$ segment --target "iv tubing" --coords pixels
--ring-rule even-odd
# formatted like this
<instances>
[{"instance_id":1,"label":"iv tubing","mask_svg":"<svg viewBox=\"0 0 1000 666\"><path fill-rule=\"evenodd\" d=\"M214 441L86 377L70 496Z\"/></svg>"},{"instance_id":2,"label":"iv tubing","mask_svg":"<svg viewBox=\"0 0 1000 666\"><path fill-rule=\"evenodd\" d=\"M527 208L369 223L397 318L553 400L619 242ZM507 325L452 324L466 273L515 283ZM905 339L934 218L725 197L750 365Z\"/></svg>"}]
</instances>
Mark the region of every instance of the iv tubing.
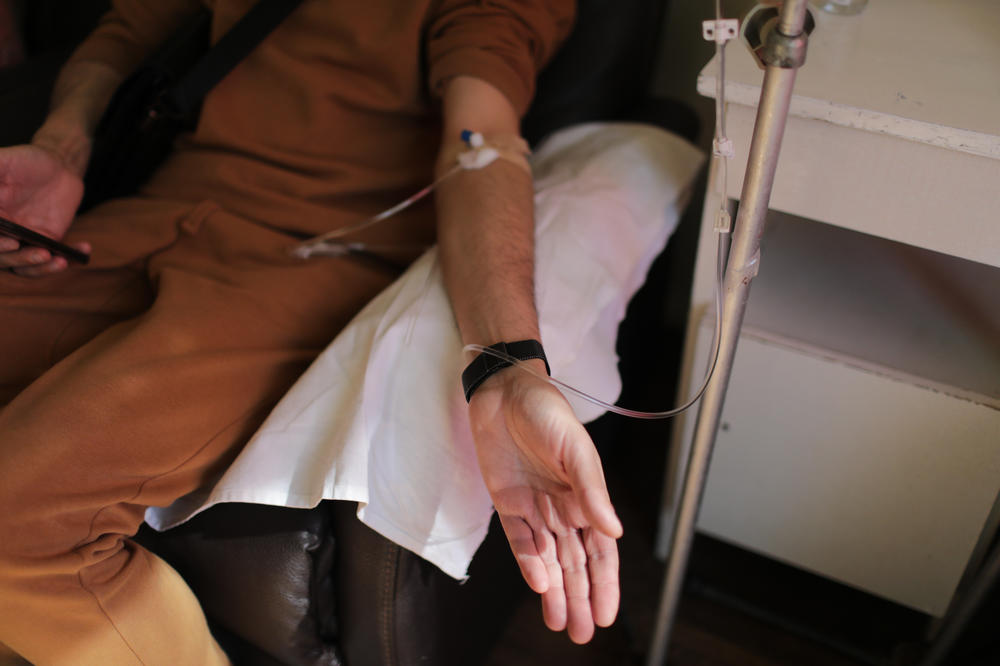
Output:
<instances>
[{"instance_id":1,"label":"iv tubing","mask_svg":"<svg viewBox=\"0 0 1000 666\"><path fill-rule=\"evenodd\" d=\"M459 163L430 184L394 206L363 221L353 225L336 229L305 241L293 249L293 254L307 259L317 248L328 248L328 241L360 231L383 221L409 207L427 196L443 181L466 168Z\"/></svg>"},{"instance_id":2,"label":"iv tubing","mask_svg":"<svg viewBox=\"0 0 1000 666\"><path fill-rule=\"evenodd\" d=\"M621 407L597 398L579 389L539 372L527 363L498 350L475 344L466 345L462 351L484 353L505 361L519 369L550 383L594 404L617 414L637 419L650 420L666 419L677 415L693 406L703 395L713 375L718 360L721 325L722 295L720 287L724 268L724 246L721 233L719 234L717 254L717 269L715 295L716 314L712 348L712 357L703 382L697 392L684 404L669 410L656 412L639 411Z\"/></svg>"}]
</instances>

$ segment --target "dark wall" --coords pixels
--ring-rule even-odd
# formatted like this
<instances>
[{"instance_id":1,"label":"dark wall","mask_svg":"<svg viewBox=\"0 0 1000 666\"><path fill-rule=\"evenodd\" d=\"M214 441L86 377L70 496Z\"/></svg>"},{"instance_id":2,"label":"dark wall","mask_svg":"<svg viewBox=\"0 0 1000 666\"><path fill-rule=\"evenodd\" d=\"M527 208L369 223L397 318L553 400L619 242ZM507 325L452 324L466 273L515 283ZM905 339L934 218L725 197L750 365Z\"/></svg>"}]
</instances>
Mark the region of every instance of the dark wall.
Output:
<instances>
[{"instance_id":1,"label":"dark wall","mask_svg":"<svg viewBox=\"0 0 1000 666\"><path fill-rule=\"evenodd\" d=\"M26 46L29 54L40 54L50 51L65 51L70 49L84 37L95 25L110 4L109 0L28 0L22 3L24 31Z\"/></svg>"}]
</instances>

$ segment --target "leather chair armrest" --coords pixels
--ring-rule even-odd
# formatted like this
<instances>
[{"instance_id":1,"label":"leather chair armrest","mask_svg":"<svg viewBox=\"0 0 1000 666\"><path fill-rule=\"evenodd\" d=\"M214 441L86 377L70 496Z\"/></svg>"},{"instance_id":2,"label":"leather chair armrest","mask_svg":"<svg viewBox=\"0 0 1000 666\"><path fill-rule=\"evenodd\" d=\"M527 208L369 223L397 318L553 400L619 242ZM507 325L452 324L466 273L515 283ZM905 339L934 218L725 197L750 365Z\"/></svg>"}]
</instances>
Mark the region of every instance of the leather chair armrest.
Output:
<instances>
[{"instance_id":1,"label":"leather chair armrest","mask_svg":"<svg viewBox=\"0 0 1000 666\"><path fill-rule=\"evenodd\" d=\"M467 583L456 581L426 561L375 532L356 519L356 503L327 501L310 510L237 503L216 505L175 528L159 534L146 526L136 539L175 567L198 596L225 650L240 665L335 666L466 666L483 661L502 631L519 597L526 590L497 520L473 562Z\"/></svg>"},{"instance_id":2,"label":"leather chair armrest","mask_svg":"<svg viewBox=\"0 0 1000 666\"><path fill-rule=\"evenodd\" d=\"M145 527L136 539L175 567L197 595L210 621L223 630L216 636L238 664L285 664L299 666L339 666L342 662L337 648L338 628L336 622L334 582L335 538L328 502L309 510L236 503L216 505L181 525L162 534Z\"/></svg>"},{"instance_id":3,"label":"leather chair armrest","mask_svg":"<svg viewBox=\"0 0 1000 666\"><path fill-rule=\"evenodd\" d=\"M339 544L336 587L342 652L348 666L468 666L483 662L502 632L518 600L528 588L521 578L498 521L495 517L489 533L473 560L468 581L461 584L425 560L374 532L355 517L356 506L352 503L333 502L334 524Z\"/></svg>"}]
</instances>

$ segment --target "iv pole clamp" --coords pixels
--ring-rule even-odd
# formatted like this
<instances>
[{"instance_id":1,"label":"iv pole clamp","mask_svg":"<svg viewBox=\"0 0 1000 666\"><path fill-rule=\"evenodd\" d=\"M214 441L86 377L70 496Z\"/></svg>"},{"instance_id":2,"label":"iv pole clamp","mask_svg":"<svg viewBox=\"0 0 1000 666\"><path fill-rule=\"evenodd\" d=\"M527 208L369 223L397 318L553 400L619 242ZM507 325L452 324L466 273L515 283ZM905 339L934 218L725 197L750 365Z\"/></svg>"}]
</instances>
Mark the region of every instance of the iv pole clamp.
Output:
<instances>
[{"instance_id":1,"label":"iv pole clamp","mask_svg":"<svg viewBox=\"0 0 1000 666\"><path fill-rule=\"evenodd\" d=\"M667 567L653 636L646 665L660 666L664 663L685 576L699 508L749 294L750 285L758 270L761 240L797 68L805 62L807 36L814 24L807 10L807 0L785 0L780 9L769 5L759 5L748 14L743 25L743 38L765 71L727 269L724 277L719 356L715 372L702 399L684 477L682 494L675 518Z\"/></svg>"}]
</instances>

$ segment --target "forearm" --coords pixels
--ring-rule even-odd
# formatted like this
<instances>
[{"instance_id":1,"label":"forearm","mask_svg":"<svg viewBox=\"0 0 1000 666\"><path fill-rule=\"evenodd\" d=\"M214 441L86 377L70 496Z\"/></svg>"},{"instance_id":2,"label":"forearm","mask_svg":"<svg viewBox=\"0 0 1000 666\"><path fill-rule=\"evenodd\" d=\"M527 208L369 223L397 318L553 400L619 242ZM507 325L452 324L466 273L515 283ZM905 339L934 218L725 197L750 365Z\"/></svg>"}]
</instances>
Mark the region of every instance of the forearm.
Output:
<instances>
[{"instance_id":1,"label":"forearm","mask_svg":"<svg viewBox=\"0 0 1000 666\"><path fill-rule=\"evenodd\" d=\"M439 223L439 245L444 278L463 340L467 343L488 344L539 337L537 317L534 302L534 226L531 178L524 171L499 159L483 170L461 172L442 184L438 201Z\"/></svg>"},{"instance_id":2,"label":"forearm","mask_svg":"<svg viewBox=\"0 0 1000 666\"><path fill-rule=\"evenodd\" d=\"M437 195L438 239L444 279L462 337L466 343L488 344L540 337L534 299L534 238L533 185L530 173L507 160L499 159L483 169L462 171L441 183ZM446 146L455 141L463 128L478 131L485 135L510 135L517 132L517 118L510 110L490 101L489 94L462 97L469 87L479 86L482 82L460 81L450 87L445 102L452 111L445 117ZM454 166L453 152L445 147L438 168L440 174ZM453 99L486 99L488 103L468 109Z\"/></svg>"},{"instance_id":3,"label":"forearm","mask_svg":"<svg viewBox=\"0 0 1000 666\"><path fill-rule=\"evenodd\" d=\"M92 137L99 121L117 87L130 72L189 17L202 7L201 0L114 0L111 10L103 18L95 30L78 47L60 73L55 86L49 116L32 141L57 153L71 170L82 176L89 159Z\"/></svg>"},{"instance_id":4,"label":"forearm","mask_svg":"<svg viewBox=\"0 0 1000 666\"><path fill-rule=\"evenodd\" d=\"M94 131L115 90L122 81L122 75L112 67L103 63L86 61L71 61L59 74L53 92L50 111L45 121L33 138L33 142L56 153L72 171L82 176L88 163Z\"/></svg>"}]
</instances>

